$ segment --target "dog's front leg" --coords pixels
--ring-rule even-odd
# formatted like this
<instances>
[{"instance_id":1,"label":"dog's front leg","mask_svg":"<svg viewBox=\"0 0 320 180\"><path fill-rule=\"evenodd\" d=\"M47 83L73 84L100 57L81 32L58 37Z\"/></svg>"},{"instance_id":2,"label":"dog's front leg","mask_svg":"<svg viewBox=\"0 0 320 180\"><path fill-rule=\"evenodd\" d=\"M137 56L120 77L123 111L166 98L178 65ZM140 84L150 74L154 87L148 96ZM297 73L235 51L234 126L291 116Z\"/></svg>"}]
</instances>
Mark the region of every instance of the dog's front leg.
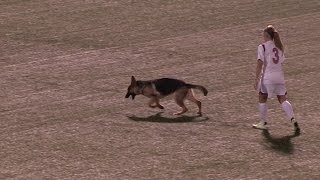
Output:
<instances>
[{"instance_id":1,"label":"dog's front leg","mask_svg":"<svg viewBox=\"0 0 320 180\"><path fill-rule=\"evenodd\" d=\"M164 107L160 104L159 100L160 101L158 97L155 97L156 106L160 109L164 109Z\"/></svg>"},{"instance_id":2,"label":"dog's front leg","mask_svg":"<svg viewBox=\"0 0 320 180\"><path fill-rule=\"evenodd\" d=\"M153 104L157 102L156 101L154 97L151 97L149 102L148 105L150 108L154 108L158 106Z\"/></svg>"},{"instance_id":3,"label":"dog's front leg","mask_svg":"<svg viewBox=\"0 0 320 180\"><path fill-rule=\"evenodd\" d=\"M152 97L149 102L148 105L149 107L153 108L157 107L161 109L165 109L164 108L159 102L159 98L156 97Z\"/></svg>"}]
</instances>

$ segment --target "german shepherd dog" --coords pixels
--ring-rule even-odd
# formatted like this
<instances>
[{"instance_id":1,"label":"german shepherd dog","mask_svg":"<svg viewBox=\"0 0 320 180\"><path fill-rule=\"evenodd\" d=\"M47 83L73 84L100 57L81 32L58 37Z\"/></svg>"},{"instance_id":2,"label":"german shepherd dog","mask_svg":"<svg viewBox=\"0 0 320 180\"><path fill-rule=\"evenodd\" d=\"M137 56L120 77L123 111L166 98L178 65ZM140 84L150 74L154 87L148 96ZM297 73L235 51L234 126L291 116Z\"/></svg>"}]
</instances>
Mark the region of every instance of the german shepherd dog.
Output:
<instances>
[{"instance_id":1,"label":"german shepherd dog","mask_svg":"<svg viewBox=\"0 0 320 180\"><path fill-rule=\"evenodd\" d=\"M161 109L165 108L159 103L160 99L174 93L175 102L182 108L182 111L173 114L180 115L188 111L184 103L184 100L187 99L194 103L198 106L198 110L197 114L202 115L201 108L201 102L195 98L194 93L192 89L197 89L202 91L205 97L208 92L206 88L202 86L198 85L189 84L177 79L165 78L158 79L146 81L137 81L133 75L131 78L131 83L128 88L125 98L129 98L130 96L134 99L136 95L143 95L151 99L148 104L149 107L153 108L157 107Z\"/></svg>"}]
</instances>

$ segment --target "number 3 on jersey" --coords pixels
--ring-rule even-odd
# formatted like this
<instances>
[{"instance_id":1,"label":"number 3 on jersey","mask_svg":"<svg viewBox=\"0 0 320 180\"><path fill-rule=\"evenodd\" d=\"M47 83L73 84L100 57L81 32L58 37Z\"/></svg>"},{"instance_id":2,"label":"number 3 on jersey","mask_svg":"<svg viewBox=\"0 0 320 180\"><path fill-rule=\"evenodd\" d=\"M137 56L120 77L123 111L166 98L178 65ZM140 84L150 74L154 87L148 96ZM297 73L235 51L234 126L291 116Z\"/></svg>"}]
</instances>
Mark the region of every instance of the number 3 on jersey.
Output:
<instances>
[{"instance_id":1,"label":"number 3 on jersey","mask_svg":"<svg viewBox=\"0 0 320 180\"><path fill-rule=\"evenodd\" d=\"M273 48L273 53L274 51L275 57L271 59L273 59L273 63L276 64L280 63L279 62L279 50L277 48Z\"/></svg>"}]
</instances>

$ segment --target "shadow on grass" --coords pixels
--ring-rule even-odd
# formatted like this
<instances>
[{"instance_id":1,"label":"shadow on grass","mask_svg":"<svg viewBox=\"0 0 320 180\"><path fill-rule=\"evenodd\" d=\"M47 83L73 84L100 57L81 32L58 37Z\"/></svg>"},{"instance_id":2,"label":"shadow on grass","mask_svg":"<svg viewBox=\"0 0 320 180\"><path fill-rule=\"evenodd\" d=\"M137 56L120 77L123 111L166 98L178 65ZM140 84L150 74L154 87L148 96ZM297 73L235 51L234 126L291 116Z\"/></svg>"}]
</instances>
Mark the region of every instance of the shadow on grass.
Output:
<instances>
[{"instance_id":1,"label":"shadow on grass","mask_svg":"<svg viewBox=\"0 0 320 180\"><path fill-rule=\"evenodd\" d=\"M165 123L181 123L196 122L200 122L209 120L209 118L208 117L194 116L183 116L185 115L174 117L175 118L170 118L161 116L162 112L157 113L157 114L146 117L126 116L131 120L136 121L150 122Z\"/></svg>"},{"instance_id":2,"label":"shadow on grass","mask_svg":"<svg viewBox=\"0 0 320 180\"><path fill-rule=\"evenodd\" d=\"M292 135L281 137L272 137L268 130L263 130L262 134L265 138L265 141L269 143L270 143L270 148L276 151L281 152L285 154L293 154L294 150L294 147L292 143L291 144L291 139L295 137L300 136L300 131L297 131Z\"/></svg>"}]
</instances>

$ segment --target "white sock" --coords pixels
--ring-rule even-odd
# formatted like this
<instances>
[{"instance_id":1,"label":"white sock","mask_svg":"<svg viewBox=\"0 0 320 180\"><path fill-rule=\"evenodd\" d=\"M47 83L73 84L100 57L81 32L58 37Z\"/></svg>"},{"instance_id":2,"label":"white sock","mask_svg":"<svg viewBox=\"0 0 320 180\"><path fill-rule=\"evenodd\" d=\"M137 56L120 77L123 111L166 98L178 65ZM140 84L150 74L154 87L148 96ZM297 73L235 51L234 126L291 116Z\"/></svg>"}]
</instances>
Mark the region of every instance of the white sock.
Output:
<instances>
[{"instance_id":1,"label":"white sock","mask_svg":"<svg viewBox=\"0 0 320 180\"><path fill-rule=\"evenodd\" d=\"M260 118L262 122L267 122L267 115L268 107L266 103L259 103L259 106Z\"/></svg>"},{"instance_id":2,"label":"white sock","mask_svg":"<svg viewBox=\"0 0 320 180\"><path fill-rule=\"evenodd\" d=\"M287 101L284 101L281 105L283 110L284 110L289 120L290 120L294 123L295 122L293 109L291 104Z\"/></svg>"}]
</instances>

